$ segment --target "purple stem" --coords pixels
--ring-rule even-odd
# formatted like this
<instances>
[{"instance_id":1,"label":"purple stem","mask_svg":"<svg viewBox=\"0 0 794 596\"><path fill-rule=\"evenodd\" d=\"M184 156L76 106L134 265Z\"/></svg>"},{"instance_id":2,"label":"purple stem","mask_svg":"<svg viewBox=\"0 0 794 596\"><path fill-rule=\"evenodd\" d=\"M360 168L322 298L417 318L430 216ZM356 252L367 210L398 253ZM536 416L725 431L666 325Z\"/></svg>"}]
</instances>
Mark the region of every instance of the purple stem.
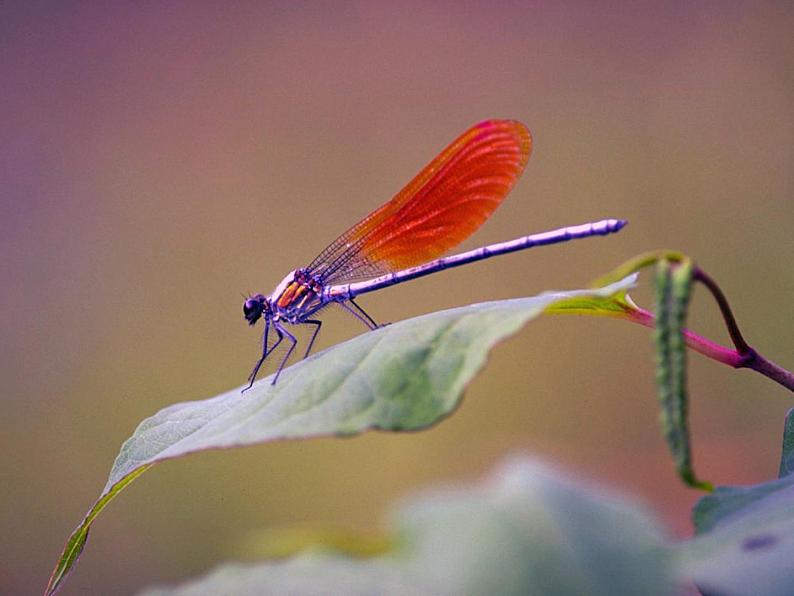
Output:
<instances>
[{"instance_id":1,"label":"purple stem","mask_svg":"<svg viewBox=\"0 0 794 596\"><path fill-rule=\"evenodd\" d=\"M718 304L730 336L738 353L743 356L754 350L747 344L743 337L727 300L723 293L715 281L696 265L693 272L693 279L702 283L707 287Z\"/></svg>"}]
</instances>

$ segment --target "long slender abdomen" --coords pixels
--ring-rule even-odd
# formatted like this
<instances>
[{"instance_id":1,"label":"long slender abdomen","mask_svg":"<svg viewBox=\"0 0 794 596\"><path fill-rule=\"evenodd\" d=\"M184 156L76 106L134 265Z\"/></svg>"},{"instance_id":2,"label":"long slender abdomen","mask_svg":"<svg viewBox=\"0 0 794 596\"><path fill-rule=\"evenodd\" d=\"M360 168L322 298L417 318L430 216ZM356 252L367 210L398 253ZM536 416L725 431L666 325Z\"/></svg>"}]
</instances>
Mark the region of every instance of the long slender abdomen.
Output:
<instances>
[{"instance_id":1,"label":"long slender abdomen","mask_svg":"<svg viewBox=\"0 0 794 596\"><path fill-rule=\"evenodd\" d=\"M323 293L327 300L347 299L439 271L496 256L535 247L559 243L571 240L605 235L618 232L627 224L627 220L608 219L575 226L570 226L546 232L526 236L509 241L490 245L455 255L438 259L419 266L410 268L362 282L332 286Z\"/></svg>"}]
</instances>

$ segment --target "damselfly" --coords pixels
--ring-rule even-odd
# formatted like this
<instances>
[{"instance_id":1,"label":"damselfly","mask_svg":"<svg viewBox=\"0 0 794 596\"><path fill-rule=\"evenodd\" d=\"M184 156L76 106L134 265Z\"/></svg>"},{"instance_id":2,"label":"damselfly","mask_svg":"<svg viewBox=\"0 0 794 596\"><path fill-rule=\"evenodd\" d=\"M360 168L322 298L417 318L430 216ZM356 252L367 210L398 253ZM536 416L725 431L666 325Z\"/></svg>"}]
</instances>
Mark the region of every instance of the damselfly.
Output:
<instances>
[{"instance_id":1,"label":"damselfly","mask_svg":"<svg viewBox=\"0 0 794 596\"><path fill-rule=\"evenodd\" d=\"M493 213L510 191L523 170L531 151L532 141L528 130L521 122L506 120L488 120L475 125L450 144L392 199L359 222L334 241L307 267L291 271L268 297L258 293L246 299L243 306L244 318L252 325L264 318L263 350L248 379L250 389L265 359L286 339L290 344L273 377L273 385L299 342L287 326L309 325L314 327L304 355L308 356L322 324L316 317L323 308L337 303L373 330L379 326L354 300L359 295L463 264L532 247L617 232L626 224L626 220L608 219L531 235L442 258L438 257L467 238Z\"/></svg>"}]
</instances>

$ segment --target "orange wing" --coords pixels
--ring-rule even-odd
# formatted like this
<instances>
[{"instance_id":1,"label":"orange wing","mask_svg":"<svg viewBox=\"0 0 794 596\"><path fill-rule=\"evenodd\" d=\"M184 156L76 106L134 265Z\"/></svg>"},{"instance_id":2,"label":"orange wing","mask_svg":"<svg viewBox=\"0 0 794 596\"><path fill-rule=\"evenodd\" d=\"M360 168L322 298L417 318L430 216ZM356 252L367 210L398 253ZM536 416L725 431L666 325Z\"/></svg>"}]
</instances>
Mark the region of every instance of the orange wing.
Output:
<instances>
[{"instance_id":1,"label":"orange wing","mask_svg":"<svg viewBox=\"0 0 794 596\"><path fill-rule=\"evenodd\" d=\"M438 257L467 238L487 219L506 197L522 172L530 154L532 141L528 130L521 122L505 120L488 120L475 125L450 144L392 199L347 231L324 250L307 269L325 284L370 277L420 264Z\"/></svg>"}]
</instances>

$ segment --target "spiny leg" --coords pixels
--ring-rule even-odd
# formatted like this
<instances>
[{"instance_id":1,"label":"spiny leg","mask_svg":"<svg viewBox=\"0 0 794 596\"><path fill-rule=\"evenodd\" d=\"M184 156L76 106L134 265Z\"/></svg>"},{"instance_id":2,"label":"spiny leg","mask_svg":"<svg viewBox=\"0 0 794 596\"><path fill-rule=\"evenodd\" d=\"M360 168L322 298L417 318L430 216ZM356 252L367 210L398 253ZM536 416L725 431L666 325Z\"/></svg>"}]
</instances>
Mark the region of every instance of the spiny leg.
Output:
<instances>
[{"instance_id":1,"label":"spiny leg","mask_svg":"<svg viewBox=\"0 0 794 596\"><path fill-rule=\"evenodd\" d=\"M355 302L353 298L350 298L349 301L366 319L369 322L373 329L374 329L387 325L385 324L381 325L377 324L371 316L359 305Z\"/></svg>"},{"instance_id":2,"label":"spiny leg","mask_svg":"<svg viewBox=\"0 0 794 596\"><path fill-rule=\"evenodd\" d=\"M318 320L306 320L302 323L315 325L316 327L311 338L308 343L308 346L306 350L304 355L304 359L308 357L312 348L314 342L322 326L322 322Z\"/></svg>"},{"instance_id":3,"label":"spiny leg","mask_svg":"<svg viewBox=\"0 0 794 596\"><path fill-rule=\"evenodd\" d=\"M265 330L263 336L263 349L261 358L257 362L248 378L249 382L248 386L241 391L243 393L251 388L262 365L269 354L273 352L283 339L283 336L280 330L276 326L276 331L278 335L278 339L269 351L267 347L270 323L266 322Z\"/></svg>"},{"instance_id":4,"label":"spiny leg","mask_svg":"<svg viewBox=\"0 0 794 596\"><path fill-rule=\"evenodd\" d=\"M292 344L283 358L271 383L271 385L275 385L286 363L297 345L297 340L290 332L276 324L274 324L280 338L279 342L283 337L282 332L292 343Z\"/></svg>"},{"instance_id":5,"label":"spiny leg","mask_svg":"<svg viewBox=\"0 0 794 596\"><path fill-rule=\"evenodd\" d=\"M380 326L351 298L347 301L356 309L351 308L345 301L340 301L339 304L346 310L367 326L371 330L377 329Z\"/></svg>"}]
</instances>

